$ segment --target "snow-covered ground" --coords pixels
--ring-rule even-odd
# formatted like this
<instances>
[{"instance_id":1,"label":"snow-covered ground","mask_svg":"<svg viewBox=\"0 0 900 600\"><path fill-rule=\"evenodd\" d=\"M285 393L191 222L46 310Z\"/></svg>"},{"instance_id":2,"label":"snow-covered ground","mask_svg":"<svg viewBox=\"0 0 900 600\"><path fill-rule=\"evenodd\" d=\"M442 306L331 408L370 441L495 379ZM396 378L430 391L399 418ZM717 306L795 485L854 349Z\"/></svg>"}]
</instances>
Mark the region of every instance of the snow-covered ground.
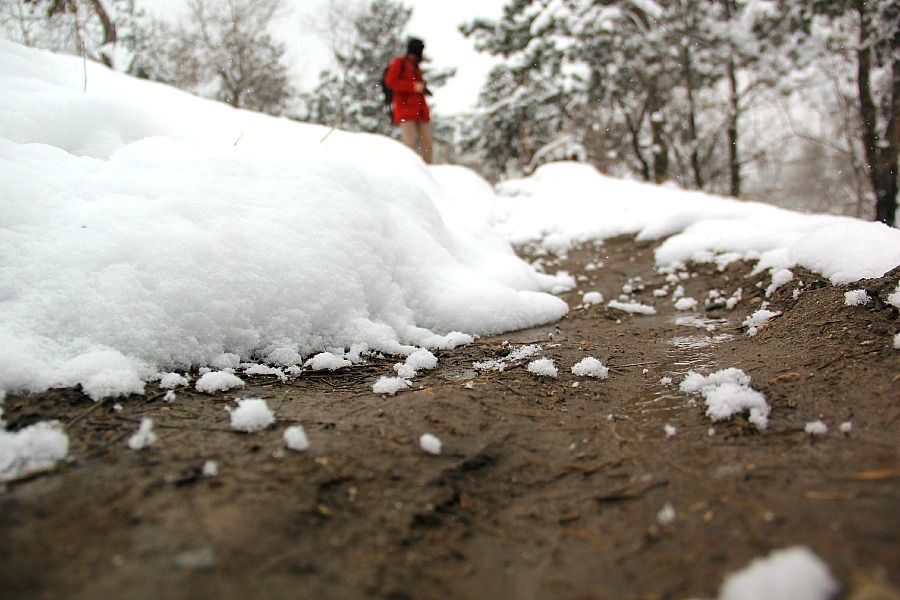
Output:
<instances>
[{"instance_id":1,"label":"snow-covered ground","mask_svg":"<svg viewBox=\"0 0 900 600\"><path fill-rule=\"evenodd\" d=\"M656 254L660 265L693 260L759 259L759 268L779 270L802 264L840 284L881 274L900 263L900 233L884 226L847 218L802 215L777 208L605 177L588 166L564 162L544 166L529 178L503 183L496 191L471 171L455 166L427 167L404 146L382 137L341 132L243 111L109 71L101 66L0 41L0 184L3 190L0 243L0 390L15 391L79 385L95 399L137 392L161 372L207 366L222 369L253 361L281 367L302 365L319 352L330 351L336 361L357 362L363 349L408 356L419 348L447 348L475 336L551 322L566 314L566 304L549 293L574 286L566 274L545 275L516 257L509 242L534 242L561 253L574 242L633 232L643 239L666 239Z\"/></svg>"}]
</instances>

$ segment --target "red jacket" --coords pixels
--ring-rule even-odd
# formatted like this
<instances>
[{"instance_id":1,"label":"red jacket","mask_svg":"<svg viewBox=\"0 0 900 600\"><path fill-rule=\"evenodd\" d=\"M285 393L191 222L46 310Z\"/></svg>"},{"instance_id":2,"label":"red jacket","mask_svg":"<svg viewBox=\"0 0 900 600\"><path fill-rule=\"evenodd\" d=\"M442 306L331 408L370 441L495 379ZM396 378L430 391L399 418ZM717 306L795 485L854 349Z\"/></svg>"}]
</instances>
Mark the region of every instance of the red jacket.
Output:
<instances>
[{"instance_id":1,"label":"red jacket","mask_svg":"<svg viewBox=\"0 0 900 600\"><path fill-rule=\"evenodd\" d=\"M430 121L430 113L424 93L414 92L414 82L424 82L421 70L415 58L410 54L393 58L385 76L385 83L393 92L392 104L393 112L393 121L396 125L403 121Z\"/></svg>"}]
</instances>

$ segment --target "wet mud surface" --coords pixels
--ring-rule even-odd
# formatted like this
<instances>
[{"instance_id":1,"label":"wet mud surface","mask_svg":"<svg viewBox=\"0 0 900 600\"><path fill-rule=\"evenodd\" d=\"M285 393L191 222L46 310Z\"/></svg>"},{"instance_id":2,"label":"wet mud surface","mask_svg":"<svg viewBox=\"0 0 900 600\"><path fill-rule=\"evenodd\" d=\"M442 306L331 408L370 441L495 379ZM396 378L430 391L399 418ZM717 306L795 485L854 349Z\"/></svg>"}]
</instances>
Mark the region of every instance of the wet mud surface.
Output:
<instances>
[{"instance_id":1,"label":"wet mud surface","mask_svg":"<svg viewBox=\"0 0 900 600\"><path fill-rule=\"evenodd\" d=\"M797 270L795 280L764 298L769 274L751 275L748 265L691 265L680 285L701 304L694 311L676 311L671 299L652 296L666 281L653 267L653 245L620 238L575 249L559 264L548 261L547 270L565 269L580 279L577 290L562 295L574 310L558 324L481 339L466 347L437 353L440 365L415 377L413 389L388 397L371 393L378 376L391 374L395 359L377 359L345 371L307 373L283 383L272 377L246 377L245 389L208 396L185 387L170 404L150 386L147 395L95 404L74 389L6 398L4 419L13 431L39 420L59 419L70 436L70 460L52 471L7 484L0 495L0 598L287 598L468 599L713 598L725 576L775 549L804 544L825 560L843 586L842 599L876 584L900 586L900 456L900 352L891 345L900 325L896 308L882 302L896 287L900 271L849 286L835 286ZM712 424L701 398L680 392L678 385L690 369L707 374L732 366L746 371L773 409L765 432L740 417ZM263 397L277 413L277 424L259 434L231 432L227 408L243 397ZM504 371L476 371L472 363L505 356L513 349L532 342L560 368L557 379L529 374L526 360L510 362ZM630 281L634 300L656 306L654 316L631 315L600 304L579 307L583 291L598 291L613 300ZM159 440L150 449L133 452L125 443L143 416L153 417ZM750 338L740 323L766 300L781 314ZM607 380L574 376L569 369L586 355L598 358L611 369ZM285 450L281 433L290 424L304 425L312 447L301 453ZM844 306L844 291L865 287L876 300L867 306ZM421 451L417 440L425 431L440 437L444 449L437 457ZM744 292L733 311L707 299L712 288L729 298L738 287ZM819 418L830 427L824 436L810 436L803 426ZM206 460L218 461L219 475L205 478L200 470ZM659 516L668 504L675 519Z\"/></svg>"}]
</instances>

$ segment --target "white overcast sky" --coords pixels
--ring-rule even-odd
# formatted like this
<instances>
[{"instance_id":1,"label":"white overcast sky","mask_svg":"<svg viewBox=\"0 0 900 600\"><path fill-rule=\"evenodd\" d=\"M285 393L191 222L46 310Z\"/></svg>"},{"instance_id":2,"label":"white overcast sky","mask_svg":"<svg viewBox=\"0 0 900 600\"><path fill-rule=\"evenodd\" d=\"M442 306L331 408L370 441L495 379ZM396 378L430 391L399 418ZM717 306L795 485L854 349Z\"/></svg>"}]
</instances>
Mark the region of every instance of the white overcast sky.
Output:
<instances>
[{"instance_id":1,"label":"white overcast sky","mask_svg":"<svg viewBox=\"0 0 900 600\"><path fill-rule=\"evenodd\" d=\"M459 34L458 25L478 17L497 18L501 15L505 0L404 0L404 4L414 10L407 33L423 38L426 43L426 52L435 67L457 67L457 75L442 88L435 91L434 102L441 114L458 114L472 107L493 60L490 56L475 52L472 42ZM288 50L286 59L296 87L303 89L311 89L317 80L319 71L329 65L329 54L325 44L315 32L321 27L329 0L285 0L289 12L273 28L273 32L287 44ZM176 13L184 7L184 0L138 0L137 4L153 15L162 17Z\"/></svg>"}]
</instances>

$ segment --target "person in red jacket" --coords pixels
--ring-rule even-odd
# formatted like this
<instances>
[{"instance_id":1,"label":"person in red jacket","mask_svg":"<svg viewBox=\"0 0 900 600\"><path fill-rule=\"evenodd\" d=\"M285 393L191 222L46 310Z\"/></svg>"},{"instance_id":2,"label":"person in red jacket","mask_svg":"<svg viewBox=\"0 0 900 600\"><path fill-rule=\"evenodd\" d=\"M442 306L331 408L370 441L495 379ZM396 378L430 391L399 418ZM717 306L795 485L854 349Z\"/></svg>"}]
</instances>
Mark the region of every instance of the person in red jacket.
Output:
<instances>
[{"instance_id":1,"label":"person in red jacket","mask_svg":"<svg viewBox=\"0 0 900 600\"><path fill-rule=\"evenodd\" d=\"M433 142L430 121L430 111L425 98L427 91L420 66L423 59L424 42L417 38L409 38L407 46L407 54L393 58L385 76L385 83L392 91L393 122L400 127L403 142L412 149L419 151L426 163L432 164Z\"/></svg>"}]
</instances>

